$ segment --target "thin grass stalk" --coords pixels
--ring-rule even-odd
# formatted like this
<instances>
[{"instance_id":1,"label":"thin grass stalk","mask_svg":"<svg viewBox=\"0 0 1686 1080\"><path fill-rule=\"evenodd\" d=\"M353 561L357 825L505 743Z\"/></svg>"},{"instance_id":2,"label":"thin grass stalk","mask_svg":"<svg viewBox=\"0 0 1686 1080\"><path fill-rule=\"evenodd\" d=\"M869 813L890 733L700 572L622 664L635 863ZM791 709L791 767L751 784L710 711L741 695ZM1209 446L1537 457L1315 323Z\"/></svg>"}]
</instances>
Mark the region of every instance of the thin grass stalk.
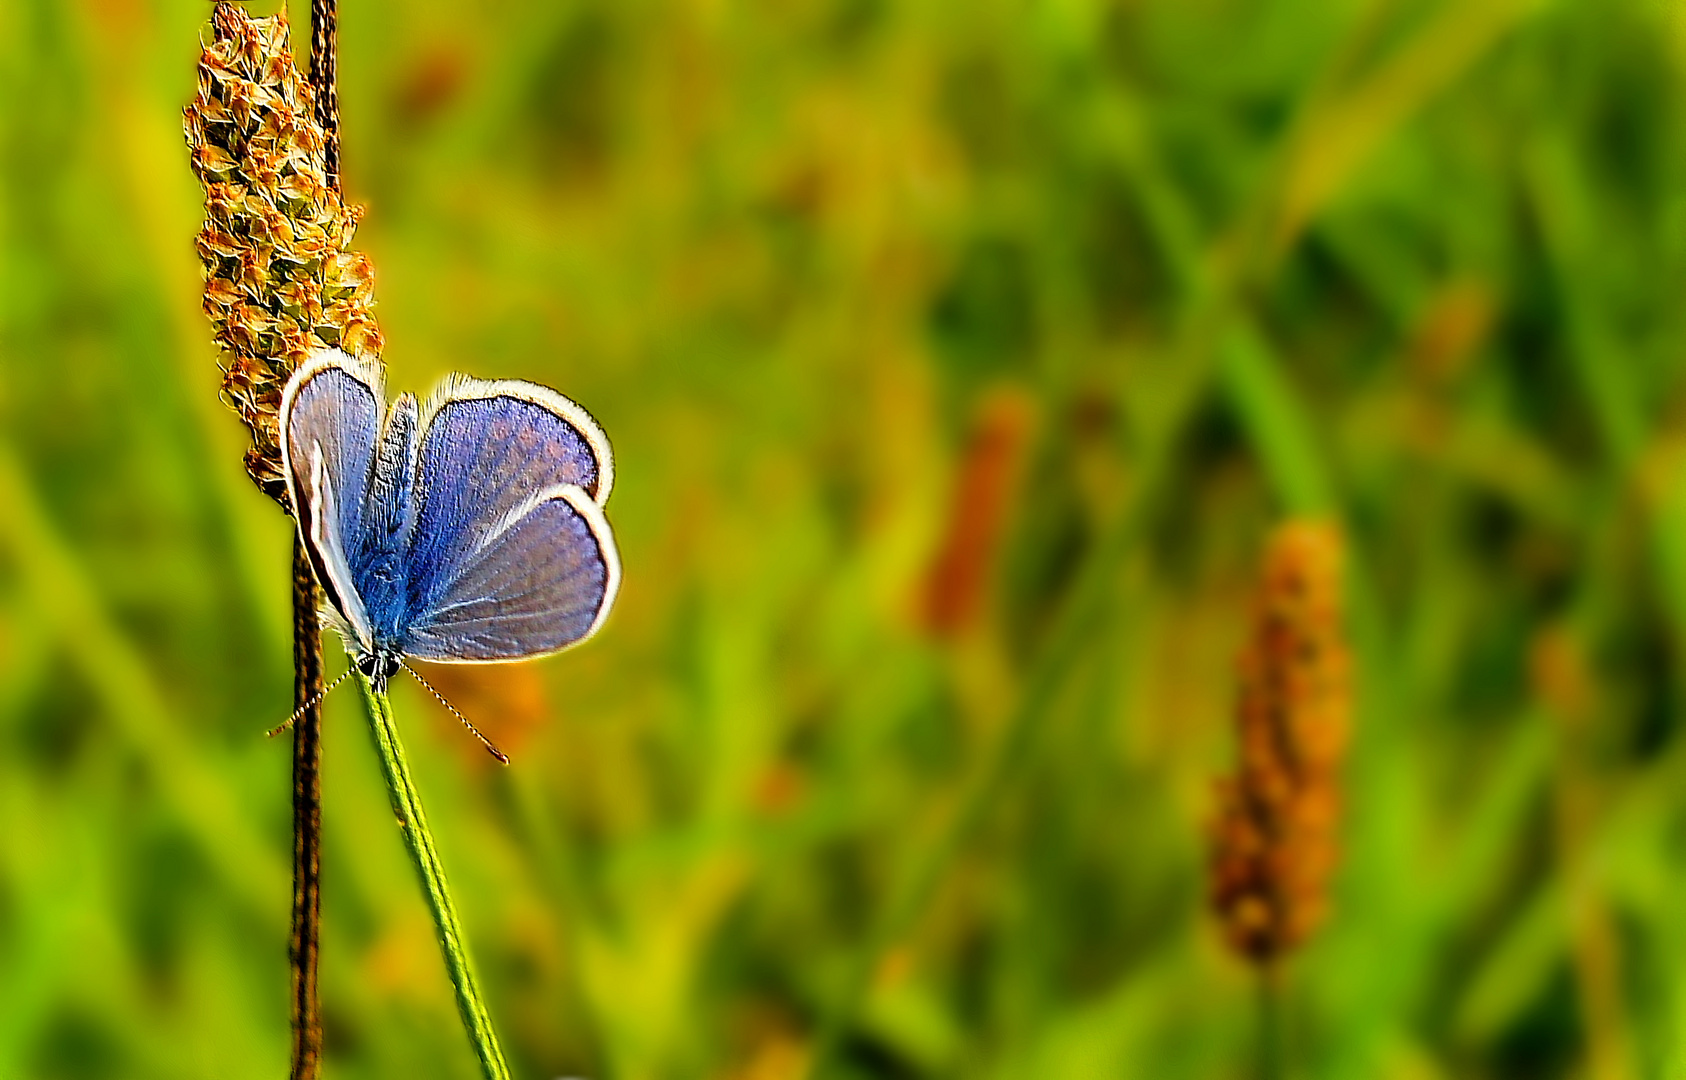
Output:
<instances>
[{"instance_id":1,"label":"thin grass stalk","mask_svg":"<svg viewBox=\"0 0 1686 1080\"><path fill-rule=\"evenodd\" d=\"M292 595L294 618L294 709L303 709L293 728L294 884L289 955L292 978L292 1080L318 1080L321 1071L322 1037L319 995L321 803L321 719L322 661L317 586L301 537L295 534L293 545ZM309 77L314 92L316 120L325 134L323 150L325 181L336 194L343 194L339 169L339 126L337 92L337 10L334 0L313 0L311 11L311 51Z\"/></svg>"},{"instance_id":2,"label":"thin grass stalk","mask_svg":"<svg viewBox=\"0 0 1686 1080\"><path fill-rule=\"evenodd\" d=\"M317 588L301 539L295 536L293 584L295 642L295 708L313 702L294 725L294 784L295 882L291 957L294 995L292 1080L315 1080L319 1075L322 1044L318 983L320 927L321 769L320 702L322 679L320 628L316 618ZM311 11L312 39L309 78L315 93L315 114L324 134L324 177L332 191L343 194L339 168L340 148L337 84L337 8L335 0L313 0Z\"/></svg>"},{"instance_id":3,"label":"thin grass stalk","mask_svg":"<svg viewBox=\"0 0 1686 1080\"><path fill-rule=\"evenodd\" d=\"M317 1080L321 1070L322 1036L319 1008L318 977L321 932L320 905L321 795L320 692L322 684L321 638L315 578L301 539L295 531L291 578L293 603L294 707L302 711L293 725L294 872L289 958L292 975L291 1021L293 1040L291 1080Z\"/></svg>"},{"instance_id":4,"label":"thin grass stalk","mask_svg":"<svg viewBox=\"0 0 1686 1080\"><path fill-rule=\"evenodd\" d=\"M394 813L418 874L456 996L458 1011L487 1080L510 1080L510 1074L472 968L466 942L435 845L397 733L388 695L376 692L368 678L357 673Z\"/></svg>"},{"instance_id":5,"label":"thin grass stalk","mask_svg":"<svg viewBox=\"0 0 1686 1080\"><path fill-rule=\"evenodd\" d=\"M340 172L340 130L337 88L337 0L312 0L311 11L312 38L309 77L315 91L315 108L316 118L324 133L324 162L327 181L336 192L342 191Z\"/></svg>"},{"instance_id":6,"label":"thin grass stalk","mask_svg":"<svg viewBox=\"0 0 1686 1080\"><path fill-rule=\"evenodd\" d=\"M1259 968L1257 983L1258 1017L1257 1048L1257 1074L1260 1080L1284 1080L1288 1077L1282 980L1276 967L1267 966Z\"/></svg>"}]
</instances>

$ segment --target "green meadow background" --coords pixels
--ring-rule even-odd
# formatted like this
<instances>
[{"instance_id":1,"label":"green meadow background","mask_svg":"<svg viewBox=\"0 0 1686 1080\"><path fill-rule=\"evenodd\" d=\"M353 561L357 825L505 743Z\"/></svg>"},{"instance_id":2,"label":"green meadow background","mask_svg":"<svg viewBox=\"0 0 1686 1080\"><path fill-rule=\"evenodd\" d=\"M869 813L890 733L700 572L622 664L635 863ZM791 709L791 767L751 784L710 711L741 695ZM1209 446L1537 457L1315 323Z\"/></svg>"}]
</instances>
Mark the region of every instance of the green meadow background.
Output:
<instances>
[{"instance_id":1,"label":"green meadow background","mask_svg":"<svg viewBox=\"0 0 1686 1080\"><path fill-rule=\"evenodd\" d=\"M515 758L502 770L412 682L395 683L399 719L516 1076L627 1080L1253 1078L1255 983L1214 932L1203 882L1213 777L1232 762L1233 667L1263 538L1291 516L1333 517L1347 533L1356 697L1332 920L1288 966L1285 1010L1295 1078L1683 1078L1686 1061L1686 5L1672 0L486 0L342 0L342 91L347 191L370 208L357 242L373 256L392 387L423 391L448 370L542 380L585 404L613 438L625 590L597 640L529 666L437 671L439 684ZM191 241L201 213L179 128L210 6L201 0L0 0L0 1079L273 1078L286 1075L289 747L261 735L289 710L288 523L242 474L243 429L222 406ZM474 1077L425 909L393 823L356 693L342 689L326 707L323 993L330 1079Z\"/></svg>"}]
</instances>

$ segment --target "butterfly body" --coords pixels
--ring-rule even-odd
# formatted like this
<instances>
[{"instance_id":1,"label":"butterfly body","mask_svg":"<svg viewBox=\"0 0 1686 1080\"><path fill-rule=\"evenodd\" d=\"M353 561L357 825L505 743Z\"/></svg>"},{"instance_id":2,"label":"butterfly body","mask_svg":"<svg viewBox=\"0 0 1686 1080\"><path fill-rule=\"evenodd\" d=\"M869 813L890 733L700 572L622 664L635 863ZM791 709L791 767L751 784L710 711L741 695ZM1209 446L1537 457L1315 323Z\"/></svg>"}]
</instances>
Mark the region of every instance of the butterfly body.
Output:
<instances>
[{"instance_id":1,"label":"butterfly body","mask_svg":"<svg viewBox=\"0 0 1686 1080\"><path fill-rule=\"evenodd\" d=\"M585 639L600 626L618 590L619 558L602 507L612 482L612 459L602 430L574 403L536 384L452 378L424 405L407 393L386 408L377 371L333 350L316 354L293 375L282 397L283 468L301 535L328 601L324 616L343 635L359 669L381 688L407 656L442 662L495 662L548 654Z\"/></svg>"},{"instance_id":2,"label":"butterfly body","mask_svg":"<svg viewBox=\"0 0 1686 1080\"><path fill-rule=\"evenodd\" d=\"M371 640L376 651L401 654L406 650L402 631L409 622L410 603L406 566L416 524L414 454L417 405L413 395L403 394L389 411L373 463L359 546L348 553L348 565L360 592L368 616Z\"/></svg>"}]
</instances>

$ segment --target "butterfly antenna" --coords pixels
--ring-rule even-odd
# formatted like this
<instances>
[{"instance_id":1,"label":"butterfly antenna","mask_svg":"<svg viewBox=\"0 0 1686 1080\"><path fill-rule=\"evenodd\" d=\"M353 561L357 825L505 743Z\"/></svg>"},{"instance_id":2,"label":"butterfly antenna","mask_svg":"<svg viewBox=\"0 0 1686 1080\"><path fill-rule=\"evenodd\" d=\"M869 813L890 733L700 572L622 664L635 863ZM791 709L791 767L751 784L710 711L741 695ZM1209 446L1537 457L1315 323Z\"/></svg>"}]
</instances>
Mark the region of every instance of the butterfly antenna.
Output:
<instances>
[{"instance_id":1,"label":"butterfly antenna","mask_svg":"<svg viewBox=\"0 0 1686 1080\"><path fill-rule=\"evenodd\" d=\"M506 766L511 760L494 744L462 713L413 668L401 662L401 666L415 678L429 693L455 716L463 725L486 749L492 756Z\"/></svg>"},{"instance_id":2,"label":"butterfly antenna","mask_svg":"<svg viewBox=\"0 0 1686 1080\"><path fill-rule=\"evenodd\" d=\"M266 733L266 737L272 738L285 731L303 716L306 712L319 704L331 690L335 688L351 674L353 668L349 667L344 672L310 698L305 704L293 712L289 718Z\"/></svg>"}]
</instances>

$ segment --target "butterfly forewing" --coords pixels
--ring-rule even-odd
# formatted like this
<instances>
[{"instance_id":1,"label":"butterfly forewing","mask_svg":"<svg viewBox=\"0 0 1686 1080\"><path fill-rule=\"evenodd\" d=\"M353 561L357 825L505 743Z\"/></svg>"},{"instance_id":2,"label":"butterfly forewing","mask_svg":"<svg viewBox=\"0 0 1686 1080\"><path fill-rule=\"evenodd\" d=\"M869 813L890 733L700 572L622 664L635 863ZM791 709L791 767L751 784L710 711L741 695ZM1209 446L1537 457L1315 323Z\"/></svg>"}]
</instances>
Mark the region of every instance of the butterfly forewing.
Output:
<instances>
[{"instance_id":1,"label":"butterfly forewing","mask_svg":"<svg viewBox=\"0 0 1686 1080\"><path fill-rule=\"evenodd\" d=\"M342 353L318 353L289 383L280 411L285 476L307 552L333 607L365 644L369 637L368 619L346 560L359 534L380 423L381 403L377 381L360 365Z\"/></svg>"},{"instance_id":2,"label":"butterfly forewing","mask_svg":"<svg viewBox=\"0 0 1686 1080\"><path fill-rule=\"evenodd\" d=\"M535 494L564 484L575 484L603 503L613 471L606 440L597 426L578 406L545 388L519 381L487 382L460 379L448 384L443 396L425 409L418 458L421 515L417 525L414 564L424 576L450 578L490 531Z\"/></svg>"}]
</instances>

